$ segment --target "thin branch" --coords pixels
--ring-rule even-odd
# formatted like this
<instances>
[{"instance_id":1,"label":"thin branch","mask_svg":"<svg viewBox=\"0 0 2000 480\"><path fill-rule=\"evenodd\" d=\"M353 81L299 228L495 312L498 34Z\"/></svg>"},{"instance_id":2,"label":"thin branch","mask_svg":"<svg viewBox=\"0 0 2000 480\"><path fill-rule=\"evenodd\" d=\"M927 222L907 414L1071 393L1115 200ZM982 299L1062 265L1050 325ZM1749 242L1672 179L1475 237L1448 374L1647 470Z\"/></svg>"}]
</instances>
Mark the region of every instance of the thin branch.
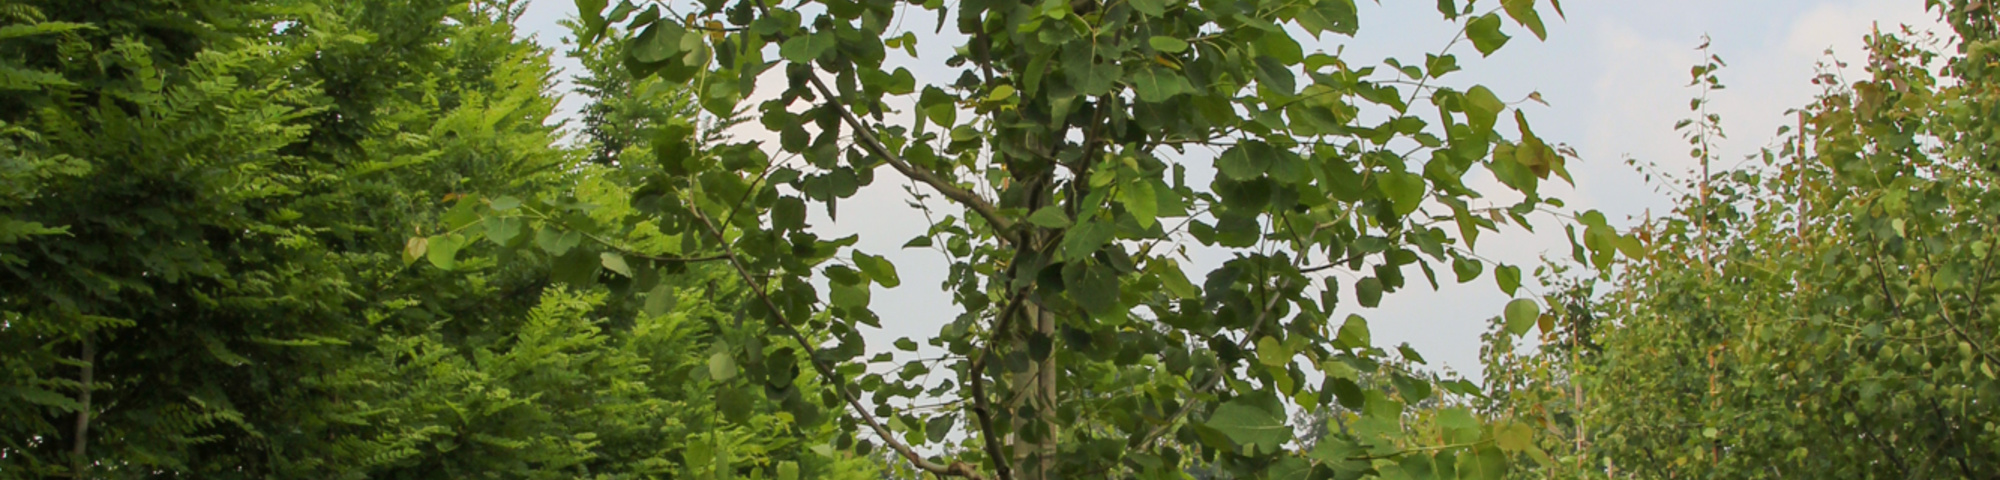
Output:
<instances>
[{"instance_id":1,"label":"thin branch","mask_svg":"<svg viewBox=\"0 0 2000 480\"><path fill-rule=\"evenodd\" d=\"M993 334L995 338L989 339L981 349L980 354L974 357L969 366L968 372L971 377L971 388L975 403L974 412L979 425L986 452L994 461L1000 480L1012 480L1012 472L1000 449L1000 443L995 436L991 413L992 406L985 392L985 377L989 364L987 360L993 353L993 347L1001 333L1005 331L1025 300L1027 289L1022 289L1014 294L996 319Z\"/></svg>"},{"instance_id":2,"label":"thin branch","mask_svg":"<svg viewBox=\"0 0 2000 480\"><path fill-rule=\"evenodd\" d=\"M91 462L87 459L88 431L92 406L92 389L96 352L94 337L88 334L81 340L80 391L78 398L79 408L76 415L72 452L72 475L76 478L89 478L83 473Z\"/></svg>"},{"instance_id":3,"label":"thin branch","mask_svg":"<svg viewBox=\"0 0 2000 480\"><path fill-rule=\"evenodd\" d=\"M1166 422L1149 432L1138 444L1138 448L1142 450L1149 448L1153 442L1158 440L1169 428L1190 412L1197 402L1191 398L1175 412L1166 418ZM1275 290L1262 309L1260 309L1258 317L1239 343L1239 347L1244 346L1254 339L1268 319L1271 311L1283 297ZM1198 395L1213 389L1230 373L1228 369L1221 369L1205 383L1195 389L1192 393Z\"/></svg>"},{"instance_id":4,"label":"thin branch","mask_svg":"<svg viewBox=\"0 0 2000 480\"><path fill-rule=\"evenodd\" d=\"M1015 234L1013 221L1002 215L992 203L972 192L959 187L928 170L911 165L877 139L871 129L851 112L840 98L819 79L815 72L807 75L810 82L855 132L863 147L876 155L905 176L930 186L946 197L958 202L979 215L995 228L996 235L1004 239L1012 240Z\"/></svg>"},{"instance_id":5,"label":"thin branch","mask_svg":"<svg viewBox=\"0 0 2000 480\"><path fill-rule=\"evenodd\" d=\"M976 480L986 480L984 476L964 462L955 461L948 465L942 465L927 459L910 447L897 440L894 434L877 419L843 386L839 385L837 371L817 358L810 358L809 363L830 382L835 382L834 388L839 395L883 442L920 469L941 476L956 476ZM814 344L794 325L783 316L783 312L768 295L764 287L736 255L726 238L714 223L698 209L690 209L705 229L722 247L724 257L756 296L770 312L782 330L802 347L811 350Z\"/></svg>"}]
</instances>

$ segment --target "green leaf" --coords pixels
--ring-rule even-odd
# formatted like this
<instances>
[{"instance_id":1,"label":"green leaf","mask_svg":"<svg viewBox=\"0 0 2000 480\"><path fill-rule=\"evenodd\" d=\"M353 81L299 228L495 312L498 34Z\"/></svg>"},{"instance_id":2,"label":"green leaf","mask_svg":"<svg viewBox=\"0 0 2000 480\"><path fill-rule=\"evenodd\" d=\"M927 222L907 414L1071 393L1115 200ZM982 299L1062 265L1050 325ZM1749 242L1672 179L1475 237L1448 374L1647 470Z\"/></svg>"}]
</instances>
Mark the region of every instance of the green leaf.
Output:
<instances>
[{"instance_id":1,"label":"green leaf","mask_svg":"<svg viewBox=\"0 0 2000 480\"><path fill-rule=\"evenodd\" d=\"M1412 173L1396 171L1383 173L1379 177L1380 187L1386 196L1391 200L1394 212L1398 215L1408 215L1418 209L1426 192L1425 183L1422 177Z\"/></svg>"},{"instance_id":2,"label":"green leaf","mask_svg":"<svg viewBox=\"0 0 2000 480\"><path fill-rule=\"evenodd\" d=\"M1425 364L1427 363L1420 353L1411 347L1406 343L1397 346L1398 352L1406 359L1418 364Z\"/></svg>"},{"instance_id":3,"label":"green leaf","mask_svg":"<svg viewBox=\"0 0 2000 480\"><path fill-rule=\"evenodd\" d=\"M1148 39L1149 44L1156 50L1167 53L1179 53L1185 51L1189 48L1189 44L1180 38L1168 36L1153 36Z\"/></svg>"},{"instance_id":4,"label":"green leaf","mask_svg":"<svg viewBox=\"0 0 2000 480\"><path fill-rule=\"evenodd\" d=\"M409 265L418 259L425 257L428 250L429 242L429 238L425 237L412 237L406 242L403 259L405 265Z\"/></svg>"},{"instance_id":5,"label":"green leaf","mask_svg":"<svg viewBox=\"0 0 2000 480\"><path fill-rule=\"evenodd\" d=\"M1116 272L1105 266L1092 264L1084 265L1078 269L1074 262L1071 267L1076 269L1074 275L1065 279L1066 290L1072 300L1082 307L1095 318L1103 318L1122 313L1119 309L1119 283Z\"/></svg>"},{"instance_id":6,"label":"green leaf","mask_svg":"<svg viewBox=\"0 0 2000 480\"><path fill-rule=\"evenodd\" d=\"M1366 457L1367 452L1351 441L1336 435L1328 435L1318 441L1313 450L1309 453L1309 457L1338 472L1358 472L1366 468L1366 463L1354 459L1358 457Z\"/></svg>"},{"instance_id":7,"label":"green leaf","mask_svg":"<svg viewBox=\"0 0 2000 480\"><path fill-rule=\"evenodd\" d=\"M1276 58L1260 56L1253 59L1253 63L1257 67L1255 77L1263 88L1274 90L1284 95L1294 95L1297 91L1296 79L1289 66Z\"/></svg>"},{"instance_id":8,"label":"green leaf","mask_svg":"<svg viewBox=\"0 0 2000 480\"><path fill-rule=\"evenodd\" d=\"M1118 193L1119 201L1134 218L1141 228L1150 228L1156 223L1158 212L1158 197L1149 181L1142 180L1126 183L1120 186Z\"/></svg>"},{"instance_id":9,"label":"green leaf","mask_svg":"<svg viewBox=\"0 0 2000 480\"><path fill-rule=\"evenodd\" d=\"M732 385L716 389L715 400L717 409L723 416L726 421L739 424L750 419L755 412L757 401L756 394L741 386Z\"/></svg>"},{"instance_id":10,"label":"green leaf","mask_svg":"<svg viewBox=\"0 0 2000 480\"><path fill-rule=\"evenodd\" d=\"M1489 447L1483 447L1470 452L1463 453L1456 458L1455 469L1460 480L1502 480L1506 478L1506 471L1507 459L1504 453L1495 448Z\"/></svg>"},{"instance_id":11,"label":"green leaf","mask_svg":"<svg viewBox=\"0 0 2000 480\"><path fill-rule=\"evenodd\" d=\"M646 293L642 310L647 317L655 317L673 311L678 302L677 293L669 282L662 282Z\"/></svg>"},{"instance_id":12,"label":"green leaf","mask_svg":"<svg viewBox=\"0 0 2000 480\"><path fill-rule=\"evenodd\" d=\"M1133 89L1142 102L1163 102L1191 88L1181 76L1163 68L1145 68L1133 77Z\"/></svg>"},{"instance_id":13,"label":"green leaf","mask_svg":"<svg viewBox=\"0 0 2000 480\"><path fill-rule=\"evenodd\" d=\"M536 242L539 247L552 256L562 256L581 243L584 238L580 232L572 231L564 231L552 228L546 228L537 232Z\"/></svg>"},{"instance_id":14,"label":"green leaf","mask_svg":"<svg viewBox=\"0 0 2000 480\"><path fill-rule=\"evenodd\" d=\"M491 208L496 211L508 211L519 207L522 203L518 198L511 196L501 196L491 200Z\"/></svg>"},{"instance_id":15,"label":"green leaf","mask_svg":"<svg viewBox=\"0 0 2000 480\"><path fill-rule=\"evenodd\" d=\"M1371 276L1360 280L1356 282L1356 289L1357 301L1364 307L1373 308L1378 306L1383 294L1384 287L1380 278Z\"/></svg>"},{"instance_id":16,"label":"green leaf","mask_svg":"<svg viewBox=\"0 0 2000 480\"><path fill-rule=\"evenodd\" d=\"M586 250L578 249L554 258L550 271L550 280L566 284L576 288L581 288L594 284L601 269L601 258Z\"/></svg>"},{"instance_id":17,"label":"green leaf","mask_svg":"<svg viewBox=\"0 0 2000 480\"><path fill-rule=\"evenodd\" d=\"M1505 306L1504 315L1507 331L1515 336L1523 335L1533 328L1540 314L1540 305L1531 299L1514 299Z\"/></svg>"},{"instance_id":18,"label":"green leaf","mask_svg":"<svg viewBox=\"0 0 2000 480\"><path fill-rule=\"evenodd\" d=\"M660 62L680 57L683 52L680 47L681 38L686 34L684 27L672 20L655 22L647 27L638 37L634 38L630 48L634 59L649 63Z\"/></svg>"},{"instance_id":19,"label":"green leaf","mask_svg":"<svg viewBox=\"0 0 2000 480\"><path fill-rule=\"evenodd\" d=\"M1223 404L1211 415L1205 425L1222 433L1238 444L1251 447L1251 454L1266 454L1278 452L1282 445L1292 439L1292 431L1283 413L1272 411L1239 398Z\"/></svg>"},{"instance_id":20,"label":"green leaf","mask_svg":"<svg viewBox=\"0 0 2000 480\"><path fill-rule=\"evenodd\" d=\"M457 234L432 236L428 241L428 248L426 257L435 267L446 270L453 270L456 265L455 257L457 253L463 246L462 240Z\"/></svg>"},{"instance_id":21,"label":"green leaf","mask_svg":"<svg viewBox=\"0 0 2000 480\"><path fill-rule=\"evenodd\" d=\"M26 402L54 408L66 412L73 412L83 410L83 404L63 394L39 388L23 386L0 389L0 394L5 394Z\"/></svg>"},{"instance_id":22,"label":"green leaf","mask_svg":"<svg viewBox=\"0 0 2000 480\"><path fill-rule=\"evenodd\" d=\"M737 372L737 364L733 357L726 352L717 352L710 356L707 363L708 370L712 379L718 382L725 382L734 378Z\"/></svg>"},{"instance_id":23,"label":"green leaf","mask_svg":"<svg viewBox=\"0 0 2000 480\"><path fill-rule=\"evenodd\" d=\"M1498 14L1490 13L1474 19L1468 22L1466 29L1467 36L1473 43L1476 49L1485 56L1489 56L1500 48L1511 38L1500 31L1502 21Z\"/></svg>"},{"instance_id":24,"label":"green leaf","mask_svg":"<svg viewBox=\"0 0 2000 480\"><path fill-rule=\"evenodd\" d=\"M631 268L627 263L623 256L614 252L601 252L600 258L601 265L606 269L627 277L632 277L633 273Z\"/></svg>"},{"instance_id":25,"label":"green leaf","mask_svg":"<svg viewBox=\"0 0 2000 480\"><path fill-rule=\"evenodd\" d=\"M1507 15L1534 33L1538 39L1546 40L1547 34L1543 23L1534 7L1536 0L1502 0L1503 9Z\"/></svg>"},{"instance_id":26,"label":"green leaf","mask_svg":"<svg viewBox=\"0 0 2000 480\"><path fill-rule=\"evenodd\" d=\"M776 480L798 480L800 471L797 463L792 461L784 461L779 463L777 467Z\"/></svg>"},{"instance_id":27,"label":"green leaf","mask_svg":"<svg viewBox=\"0 0 2000 480\"><path fill-rule=\"evenodd\" d=\"M1028 217L1028 221L1032 224L1045 228L1059 229L1069 227L1071 223L1070 219L1065 215L1060 207L1054 206L1050 206L1039 209Z\"/></svg>"},{"instance_id":28,"label":"green leaf","mask_svg":"<svg viewBox=\"0 0 2000 480\"><path fill-rule=\"evenodd\" d=\"M1465 283L1477 278L1483 272L1484 264L1480 261L1464 258L1455 258L1453 262L1453 267L1458 283Z\"/></svg>"},{"instance_id":29,"label":"green leaf","mask_svg":"<svg viewBox=\"0 0 2000 480\"><path fill-rule=\"evenodd\" d=\"M1276 156L1269 147L1259 142L1247 141L1232 146L1217 158L1216 165L1223 175L1231 180L1244 181L1251 180L1263 175L1270 168Z\"/></svg>"},{"instance_id":30,"label":"green leaf","mask_svg":"<svg viewBox=\"0 0 2000 480\"><path fill-rule=\"evenodd\" d=\"M906 337L903 338L900 338L893 342L893 344L897 349L905 351L916 351L920 346L914 341Z\"/></svg>"},{"instance_id":31,"label":"green leaf","mask_svg":"<svg viewBox=\"0 0 2000 480\"><path fill-rule=\"evenodd\" d=\"M1370 330L1366 320L1358 315L1349 315L1339 329L1335 342L1339 347L1349 349L1364 348L1373 344Z\"/></svg>"},{"instance_id":32,"label":"green leaf","mask_svg":"<svg viewBox=\"0 0 2000 480\"><path fill-rule=\"evenodd\" d=\"M1495 268L1495 277L1496 283L1503 292L1508 295L1513 295L1520 285L1521 281L1521 272L1518 266L1502 265Z\"/></svg>"},{"instance_id":33,"label":"green leaf","mask_svg":"<svg viewBox=\"0 0 2000 480\"><path fill-rule=\"evenodd\" d=\"M780 58L796 63L809 63L835 47L838 42L836 35L831 32L816 32L810 34L800 35L787 39L780 46Z\"/></svg>"},{"instance_id":34,"label":"green leaf","mask_svg":"<svg viewBox=\"0 0 2000 480\"><path fill-rule=\"evenodd\" d=\"M866 307L870 303L871 290L866 284L856 285L850 285L837 282L831 283L830 302L836 307L848 309L857 309Z\"/></svg>"},{"instance_id":35,"label":"green leaf","mask_svg":"<svg viewBox=\"0 0 2000 480\"><path fill-rule=\"evenodd\" d=\"M870 255L855 251L854 260L857 267L874 281L886 288L894 288L900 285L900 280L896 269L893 263L883 257Z\"/></svg>"},{"instance_id":36,"label":"green leaf","mask_svg":"<svg viewBox=\"0 0 2000 480\"><path fill-rule=\"evenodd\" d=\"M1300 12L1297 17L1298 24L1314 35L1330 32L1351 36L1358 32L1358 16L1354 0L1319 0Z\"/></svg>"},{"instance_id":37,"label":"green leaf","mask_svg":"<svg viewBox=\"0 0 2000 480\"><path fill-rule=\"evenodd\" d=\"M1158 18L1165 16L1166 6L1166 0L1131 0L1131 5L1133 9L1152 17Z\"/></svg>"},{"instance_id":38,"label":"green leaf","mask_svg":"<svg viewBox=\"0 0 2000 480\"><path fill-rule=\"evenodd\" d=\"M484 221L485 233L488 240L498 245L507 246L523 232L525 221L515 217L499 217L487 217Z\"/></svg>"},{"instance_id":39,"label":"green leaf","mask_svg":"<svg viewBox=\"0 0 2000 480\"><path fill-rule=\"evenodd\" d=\"M1497 447L1506 452L1519 452L1527 450L1533 446L1533 432L1528 425L1520 423L1509 423L1498 431L1495 437Z\"/></svg>"},{"instance_id":40,"label":"green leaf","mask_svg":"<svg viewBox=\"0 0 2000 480\"><path fill-rule=\"evenodd\" d=\"M1013 97L1016 93L1016 89L1009 85L1001 85L992 89L986 100L989 102L995 102L1004 101Z\"/></svg>"},{"instance_id":41,"label":"green leaf","mask_svg":"<svg viewBox=\"0 0 2000 480\"><path fill-rule=\"evenodd\" d=\"M1063 259L1074 260L1086 258L1108 243L1114 233L1113 225L1107 222L1092 220L1085 220L1066 231L1063 243Z\"/></svg>"},{"instance_id":42,"label":"green leaf","mask_svg":"<svg viewBox=\"0 0 2000 480\"><path fill-rule=\"evenodd\" d=\"M1449 407L1438 411L1437 424L1444 429L1459 434L1469 433L1476 436L1478 431L1481 427L1479 420L1466 407Z\"/></svg>"},{"instance_id":43,"label":"green leaf","mask_svg":"<svg viewBox=\"0 0 2000 480\"><path fill-rule=\"evenodd\" d=\"M1505 108L1505 104L1489 89L1481 84L1470 88L1464 95L1465 101L1464 110L1468 120L1468 125L1476 132L1482 135L1491 132L1497 119L1498 114Z\"/></svg>"},{"instance_id":44,"label":"green leaf","mask_svg":"<svg viewBox=\"0 0 2000 480\"><path fill-rule=\"evenodd\" d=\"M1292 360L1293 354L1283 344L1272 337L1266 336L1259 339L1256 343L1257 348L1256 352L1259 362L1267 367L1281 368L1289 364Z\"/></svg>"},{"instance_id":45,"label":"green leaf","mask_svg":"<svg viewBox=\"0 0 2000 480\"><path fill-rule=\"evenodd\" d=\"M945 438L953 428L956 418L950 415L939 415L928 420L925 425L925 432L927 437L931 442L936 443L943 442Z\"/></svg>"}]
</instances>

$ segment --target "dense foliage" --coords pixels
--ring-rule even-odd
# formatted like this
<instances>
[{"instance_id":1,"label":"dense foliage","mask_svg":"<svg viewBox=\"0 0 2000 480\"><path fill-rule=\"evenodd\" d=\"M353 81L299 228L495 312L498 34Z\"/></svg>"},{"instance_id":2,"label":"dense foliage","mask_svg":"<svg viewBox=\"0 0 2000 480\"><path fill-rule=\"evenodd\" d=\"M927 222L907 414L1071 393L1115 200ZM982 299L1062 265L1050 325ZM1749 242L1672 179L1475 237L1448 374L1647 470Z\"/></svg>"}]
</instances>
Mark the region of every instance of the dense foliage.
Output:
<instances>
[{"instance_id":1,"label":"dense foliage","mask_svg":"<svg viewBox=\"0 0 2000 480\"><path fill-rule=\"evenodd\" d=\"M1641 478L1992 478L2000 473L2000 434L1993 398L2000 398L2000 348L1996 350L1992 246L2000 200L1992 186L1997 169L1989 152L1995 126L1995 41L1991 11L1979 5L1932 3L1958 33L1943 39L1908 31L1871 33L1864 78L1848 80L1832 69L1813 80L1825 90L1817 101L1796 111L1800 128L1781 131L1783 146L1753 157L1741 168L1708 170L1717 118L1696 106L1697 117L1684 124L1704 171L1679 183L1684 194L1673 214L1637 226L1650 249L1613 280L1571 279L1551 295L1550 303L1563 305L1560 324L1535 351L1513 356L1504 338L1492 345L1494 410L1531 413L1553 432L1541 442L1566 460L1523 478L1620 476ZM1694 69L1696 86L1719 88L1714 57Z\"/></svg>"},{"instance_id":2,"label":"dense foliage","mask_svg":"<svg viewBox=\"0 0 2000 480\"><path fill-rule=\"evenodd\" d=\"M546 264L462 262L451 271L412 267L405 255L409 235L469 209L468 191L555 199L616 192L615 173L581 168L548 119L554 107L547 52L516 36L519 3L446 1L8 2L0 5L0 191L0 477L397 478L541 478L715 475L709 464L819 471L817 478L867 478L874 466L839 452L812 453L832 432L774 430L772 417L716 408L718 396L749 407L765 399L709 381L705 350L758 335L715 307L741 291L733 279L693 275L660 284L650 302L676 306L656 312L604 290L549 285ZM797 388L819 385L806 375Z\"/></svg>"}]
</instances>

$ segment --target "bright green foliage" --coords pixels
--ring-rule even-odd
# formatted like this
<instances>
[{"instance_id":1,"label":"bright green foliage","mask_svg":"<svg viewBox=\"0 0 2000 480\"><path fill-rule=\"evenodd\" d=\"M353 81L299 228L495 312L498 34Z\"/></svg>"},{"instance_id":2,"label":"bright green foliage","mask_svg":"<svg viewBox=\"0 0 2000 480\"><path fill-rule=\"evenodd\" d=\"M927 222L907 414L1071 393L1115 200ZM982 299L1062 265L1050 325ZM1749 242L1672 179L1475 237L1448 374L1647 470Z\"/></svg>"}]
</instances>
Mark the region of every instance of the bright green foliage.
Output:
<instances>
[{"instance_id":1,"label":"bright green foliage","mask_svg":"<svg viewBox=\"0 0 2000 480\"><path fill-rule=\"evenodd\" d=\"M411 1L11 1L0 8L0 267L0 476L260 478L693 477L775 469L818 478L856 478L871 469L841 452L815 450L832 432L792 428L765 391L816 390L812 374L764 390L707 378L716 345L752 346L760 336L712 307L740 290L732 282L700 277L648 285L649 295L612 297L580 287L550 290L545 262L494 262L490 247L455 231L434 236L411 228L461 220L476 208L507 207L463 192L537 199L511 206L521 210L625 188L599 171L585 171L556 142L547 53L514 36L519 2ZM536 241L539 231L499 220L477 225L477 233L508 242ZM410 268L410 253L451 269ZM620 263L592 252L593 265L621 272Z\"/></svg>"},{"instance_id":2,"label":"bright green foliage","mask_svg":"<svg viewBox=\"0 0 2000 480\"><path fill-rule=\"evenodd\" d=\"M0 425L7 469L39 474L62 472L86 460L70 458L77 411L93 410L91 457L121 458L117 469L185 469L196 450L256 431L239 405L269 388L269 379L227 374L232 366L280 359L259 355L292 344L316 344L329 329L324 312L342 307L351 291L339 277L298 275L300 269L330 254L291 203L325 167L288 154L283 149L308 135L300 116L313 113L308 90L287 88L283 45L238 35L270 25L240 18L243 8L205 1L219 15L200 22L186 12L137 4L111 7L112 20L90 23L99 8L67 1L8 4L0 60L8 79L0 120L5 139L4 200L0 200L0 256L5 258L0 289L5 371L0 378ZM94 363L95 400L85 401L78 358Z\"/></svg>"},{"instance_id":3,"label":"bright green foliage","mask_svg":"<svg viewBox=\"0 0 2000 480\"><path fill-rule=\"evenodd\" d=\"M653 170L633 194L631 218L566 222L591 209L546 202L483 210L476 216L531 225L540 254L556 257L556 277L587 283L614 257L639 274L696 261L717 261L738 275L750 291L733 310L765 324L840 390L811 400L811 408L839 412L840 445L886 446L917 471L970 478L1181 478L1197 464L1239 477L1323 478L1358 461L1346 474L1496 478L1507 463L1499 448L1522 446L1515 429L1501 437L1475 419L1449 442L1405 428L1421 418L1406 400L1324 373L1370 371L1392 356L1367 340L1366 320L1328 318L1349 291L1366 307L1418 274L1435 286L1435 266L1449 261L1464 282L1486 269L1470 254L1473 237L1562 204L1536 192L1551 173L1565 179L1568 154L1535 136L1523 115L1486 88L1446 88L1439 80L1460 67L1453 51L1417 62L1341 59L1288 33L1351 35L1361 26L1353 2L955 2L647 2L578 0L585 44L607 35L629 43L622 62L634 76L690 86L710 114L736 113L763 77L785 80L775 99L751 107L777 144L699 142L688 124L655 125L650 159L621 157ZM822 209L835 220L854 213L841 204L884 171L915 184L906 221L931 225L910 247L934 249L953 265L940 291L964 309L938 318L942 331L915 341L948 351L945 361L886 373L865 370L859 328L879 325L870 292L901 283L884 253L853 250L857 238L820 239L805 222L807 209ZM1503 5L1439 2L1439 10L1484 54L1503 46L1509 22L1540 36L1553 2L1511 1ZM1325 409L1337 402L1363 414L1376 427L1344 431L1339 438L1366 453L1307 456L1283 429L1287 408ZM944 67L957 75L950 85L917 86L914 74L885 60L918 50L916 34L899 29L931 18L963 35ZM1523 197L1512 205L1489 205L1461 179L1482 168ZM1232 257L1214 272L1187 272L1182 265L1192 242ZM1607 256L1618 234L1604 230L1580 247ZM639 246L600 232L652 232L665 241ZM1519 269L1495 265L1497 283L1511 293L1519 284ZM948 401L949 408L916 412L896 407L920 399ZM1363 279L1346 285L1328 269L1359 271ZM934 387L917 380L932 372L951 379ZM736 364L758 354L751 349L727 352Z\"/></svg>"},{"instance_id":4,"label":"bright green foliage","mask_svg":"<svg viewBox=\"0 0 2000 480\"><path fill-rule=\"evenodd\" d=\"M815 447L834 434L825 427L801 433L760 388L716 375L707 350L734 342L754 342L755 330L731 330L729 318L707 301L728 278L709 278L708 286L661 289L679 305L672 313L640 316L626 325L593 315L603 309L604 294L576 294L559 287L546 291L540 304L502 340L484 345L459 346L436 329L417 335L384 335L364 357L340 371L306 382L312 387L340 393L343 397L317 405L326 420L347 426L330 428L329 446L309 451L317 468L350 472L353 477L497 476L507 478L728 478L740 471L775 471L788 468L812 478L865 479L872 467L864 460ZM776 389L816 390L817 379L807 373Z\"/></svg>"},{"instance_id":5,"label":"bright green foliage","mask_svg":"<svg viewBox=\"0 0 2000 480\"><path fill-rule=\"evenodd\" d=\"M1538 418L1560 434L1543 440L1562 460L1523 478L1599 478L1607 474L1651 478L1992 478L2000 473L2000 428L1991 398L2000 398L2000 321L1993 312L1992 256L2000 204L1991 149L1999 100L1992 71L1997 42L1988 7L1935 3L1960 33L1950 43L1906 32L1869 34L1867 76L1850 84L1830 73L1817 79L1828 90L1799 113L1802 133L1784 129L1784 148L1758 155L1748 166L1686 180L1677 211L1637 227L1646 249L1600 297L1588 282L1563 288L1561 321L1537 355L1513 357L1498 368L1495 409ZM1718 118L1704 114L1688 123L1697 158L1712 159L1706 140ZM1716 59L1695 70L1695 84L1715 86Z\"/></svg>"}]
</instances>

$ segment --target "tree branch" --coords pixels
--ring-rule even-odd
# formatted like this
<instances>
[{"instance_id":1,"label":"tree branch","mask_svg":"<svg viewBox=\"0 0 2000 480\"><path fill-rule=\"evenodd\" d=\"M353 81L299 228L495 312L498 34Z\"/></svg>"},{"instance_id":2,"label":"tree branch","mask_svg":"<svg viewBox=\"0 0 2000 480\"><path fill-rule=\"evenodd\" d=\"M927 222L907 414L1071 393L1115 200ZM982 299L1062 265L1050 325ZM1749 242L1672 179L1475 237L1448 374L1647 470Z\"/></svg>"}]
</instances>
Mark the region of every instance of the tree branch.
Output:
<instances>
[{"instance_id":1,"label":"tree branch","mask_svg":"<svg viewBox=\"0 0 2000 480\"><path fill-rule=\"evenodd\" d=\"M996 236L1012 241L1015 237L1014 222L1003 215L992 203L972 192L959 187L928 170L911 165L877 139L872 131L845 106L844 102L819 79L816 73L807 75L810 82L821 95L828 99L830 106L835 108L842 118L855 132L855 136L866 149L885 160L890 166L907 177L927 185L978 214L996 229Z\"/></svg>"},{"instance_id":2,"label":"tree branch","mask_svg":"<svg viewBox=\"0 0 2000 480\"><path fill-rule=\"evenodd\" d=\"M1158 440L1175 422L1189 413L1197 402L1191 398L1175 412L1166 418L1166 423L1157 427L1150 432L1137 444L1139 449L1143 450L1149 448L1151 443ZM1283 297L1275 290L1259 313L1257 319L1239 342L1239 347L1247 346L1255 337L1269 318L1270 312ZM1192 393L1198 395L1206 392L1216 387L1229 372L1226 368L1219 371L1205 383L1195 389Z\"/></svg>"},{"instance_id":3,"label":"tree branch","mask_svg":"<svg viewBox=\"0 0 2000 480\"><path fill-rule=\"evenodd\" d=\"M808 355L810 364L829 382L835 382L834 389L848 405L870 428L883 442L918 468L927 472L942 476L954 476L977 480L987 479L965 462L955 461L947 465L930 461L910 447L897 440L892 432L873 416L859 400L838 383L838 373L830 366ZM761 302L767 308L782 330L802 347L810 351L814 349L814 345L799 329L783 316L782 310L768 295L762 283L746 268L722 233L707 216L698 209L689 209L705 229L721 246L723 256Z\"/></svg>"},{"instance_id":4,"label":"tree branch","mask_svg":"<svg viewBox=\"0 0 2000 480\"><path fill-rule=\"evenodd\" d=\"M84 472L90 463L87 458L88 430L92 405L92 385L94 381L95 348L94 337L87 334L81 341L80 391L77 402L81 405L76 416L72 452L72 475L76 478L87 478Z\"/></svg>"},{"instance_id":5,"label":"tree branch","mask_svg":"<svg viewBox=\"0 0 2000 480\"><path fill-rule=\"evenodd\" d=\"M985 379L987 367L991 364L986 361L993 353L993 346L998 335L1010 325L1012 317L1017 314L1021 305L1026 299L1027 289L1022 289L1014 294L996 319L993 331L995 338L989 339L969 364L968 373L971 378L971 388L974 399L974 412L979 425L987 454L993 459L1000 480L1012 480L1012 472L1000 449L1000 443L993 433L994 429L991 416L991 404L985 392Z\"/></svg>"}]
</instances>

